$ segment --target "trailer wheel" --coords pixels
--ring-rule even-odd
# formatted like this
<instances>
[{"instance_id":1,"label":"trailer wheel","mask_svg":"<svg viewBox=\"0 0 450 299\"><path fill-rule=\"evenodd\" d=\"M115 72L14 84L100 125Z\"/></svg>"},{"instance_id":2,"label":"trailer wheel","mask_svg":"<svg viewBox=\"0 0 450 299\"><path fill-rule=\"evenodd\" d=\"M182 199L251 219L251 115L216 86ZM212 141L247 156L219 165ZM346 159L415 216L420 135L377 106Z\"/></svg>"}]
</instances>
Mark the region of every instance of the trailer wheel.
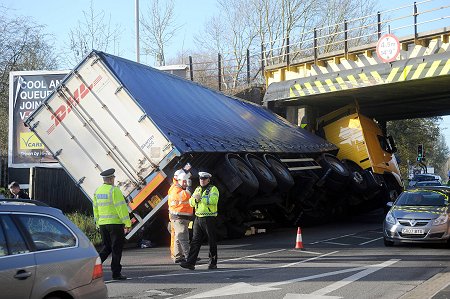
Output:
<instances>
[{"instance_id":1,"label":"trailer wheel","mask_svg":"<svg viewBox=\"0 0 450 299\"><path fill-rule=\"evenodd\" d=\"M317 161L322 167L325 173L328 169L331 169L331 172L329 176L332 179L337 182L345 182L348 180L350 173L346 166L335 156L330 154L325 153L321 155L321 156Z\"/></svg>"},{"instance_id":2,"label":"trailer wheel","mask_svg":"<svg viewBox=\"0 0 450 299\"><path fill-rule=\"evenodd\" d=\"M242 184L236 189L236 192L242 195L250 196L251 197L257 194L259 187L259 183L257 178L255 175L243 160L237 155L227 154L225 158L226 162L230 167L229 167L234 173L236 175L242 180Z\"/></svg>"},{"instance_id":3,"label":"trailer wheel","mask_svg":"<svg viewBox=\"0 0 450 299\"><path fill-rule=\"evenodd\" d=\"M265 154L263 157L264 157L264 161L269 165L270 165L270 169L274 175L278 184L278 187L280 191L287 191L294 186L295 183L293 178L290 173L287 167L282 164L278 159L273 156Z\"/></svg>"},{"instance_id":4,"label":"trailer wheel","mask_svg":"<svg viewBox=\"0 0 450 299\"><path fill-rule=\"evenodd\" d=\"M259 190L264 193L270 193L275 189L277 185L277 181L274 175L270 170L267 165L256 156L251 154L246 154L245 159L250 166L253 171L259 182Z\"/></svg>"},{"instance_id":5,"label":"trailer wheel","mask_svg":"<svg viewBox=\"0 0 450 299\"><path fill-rule=\"evenodd\" d=\"M368 188L367 184L367 180L364 175L363 169L356 163L350 160L345 159L341 162L349 169L350 173L350 179L352 188L354 192L359 193L364 193L367 189Z\"/></svg>"}]
</instances>

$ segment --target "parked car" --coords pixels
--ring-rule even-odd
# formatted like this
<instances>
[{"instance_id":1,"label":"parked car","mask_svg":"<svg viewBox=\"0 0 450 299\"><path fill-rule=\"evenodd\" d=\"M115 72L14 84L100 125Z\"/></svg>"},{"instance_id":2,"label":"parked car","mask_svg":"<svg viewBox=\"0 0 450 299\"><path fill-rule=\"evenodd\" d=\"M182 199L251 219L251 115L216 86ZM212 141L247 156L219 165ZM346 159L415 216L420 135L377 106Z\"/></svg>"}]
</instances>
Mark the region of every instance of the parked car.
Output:
<instances>
[{"instance_id":1,"label":"parked car","mask_svg":"<svg viewBox=\"0 0 450 299\"><path fill-rule=\"evenodd\" d=\"M423 174L418 174L413 177L409 182L408 187L415 187L416 183L418 182L425 181L437 181L441 182L441 177L438 175L425 173Z\"/></svg>"},{"instance_id":2,"label":"parked car","mask_svg":"<svg viewBox=\"0 0 450 299\"><path fill-rule=\"evenodd\" d=\"M32 299L53 298L107 298L107 290L103 278L103 272L101 262L96 250L84 233L57 209L49 207L39 201L31 200L1 199L0 204L0 278L1 298L28 298Z\"/></svg>"},{"instance_id":3,"label":"parked car","mask_svg":"<svg viewBox=\"0 0 450 299\"><path fill-rule=\"evenodd\" d=\"M442 186L442 183L438 180L433 180L431 181L418 181L414 186L414 188L417 188L425 186Z\"/></svg>"},{"instance_id":4,"label":"parked car","mask_svg":"<svg viewBox=\"0 0 450 299\"><path fill-rule=\"evenodd\" d=\"M384 238L384 244L387 246L392 246L396 243L430 243L447 242L450 237L449 214L449 203L450 187L444 186L427 186L407 190L401 193L392 206L386 215L383 226Z\"/></svg>"}]
</instances>

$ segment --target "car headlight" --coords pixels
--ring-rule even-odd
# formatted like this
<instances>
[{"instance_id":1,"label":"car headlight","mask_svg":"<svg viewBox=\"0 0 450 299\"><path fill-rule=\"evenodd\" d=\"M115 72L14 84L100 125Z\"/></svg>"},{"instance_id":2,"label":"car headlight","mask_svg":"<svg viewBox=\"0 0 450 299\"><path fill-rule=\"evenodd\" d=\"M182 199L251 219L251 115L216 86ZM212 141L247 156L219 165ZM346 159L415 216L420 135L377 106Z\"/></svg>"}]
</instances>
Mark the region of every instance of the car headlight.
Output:
<instances>
[{"instance_id":1,"label":"car headlight","mask_svg":"<svg viewBox=\"0 0 450 299\"><path fill-rule=\"evenodd\" d=\"M439 217L434 220L432 224L435 225L439 225L447 223L448 219L448 214L442 214L444 215L440 215Z\"/></svg>"},{"instance_id":2,"label":"car headlight","mask_svg":"<svg viewBox=\"0 0 450 299\"><path fill-rule=\"evenodd\" d=\"M386 222L393 225L396 223L396 219L394 217L391 212L388 212L385 219Z\"/></svg>"}]
</instances>

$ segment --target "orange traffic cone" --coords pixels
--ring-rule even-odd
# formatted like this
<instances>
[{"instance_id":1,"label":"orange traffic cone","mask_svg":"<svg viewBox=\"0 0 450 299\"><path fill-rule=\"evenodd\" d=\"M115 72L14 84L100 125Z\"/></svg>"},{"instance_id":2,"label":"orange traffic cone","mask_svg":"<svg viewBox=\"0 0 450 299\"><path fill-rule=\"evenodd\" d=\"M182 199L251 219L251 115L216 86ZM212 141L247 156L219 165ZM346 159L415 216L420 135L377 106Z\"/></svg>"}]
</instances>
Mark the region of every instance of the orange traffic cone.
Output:
<instances>
[{"instance_id":1,"label":"orange traffic cone","mask_svg":"<svg viewBox=\"0 0 450 299\"><path fill-rule=\"evenodd\" d=\"M301 232L301 228L299 227L298 227L296 239L296 242L295 249L303 249L303 245Z\"/></svg>"}]
</instances>

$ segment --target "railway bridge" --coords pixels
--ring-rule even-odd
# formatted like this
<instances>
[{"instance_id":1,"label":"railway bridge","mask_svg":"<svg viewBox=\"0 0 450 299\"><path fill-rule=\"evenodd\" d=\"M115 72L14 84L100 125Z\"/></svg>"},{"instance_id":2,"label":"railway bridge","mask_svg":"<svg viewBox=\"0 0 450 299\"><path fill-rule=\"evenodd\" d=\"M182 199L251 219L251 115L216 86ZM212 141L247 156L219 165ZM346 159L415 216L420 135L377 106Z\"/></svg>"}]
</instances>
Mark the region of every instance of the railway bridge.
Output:
<instances>
[{"instance_id":1,"label":"railway bridge","mask_svg":"<svg viewBox=\"0 0 450 299\"><path fill-rule=\"evenodd\" d=\"M334 25L343 27L342 32L336 32L331 43L324 40L330 35L319 37L317 29L310 33L312 48L292 51L294 45L285 42L279 56L266 55L264 72L267 89L263 102L265 106L283 115L293 123L314 124L316 118L348 104L356 102L362 113L379 121L382 126L386 121L413 118L450 115L450 27L445 26L420 32L420 28L430 28L429 24L438 21L445 25L450 17L450 6L428 7L418 14L418 2L410 6L397 9L406 9L410 12L398 17L382 21L379 13L377 20L371 24L365 23L364 27L350 27L350 21ZM377 40L387 33L395 34L398 38L398 54L392 62L385 62L377 53ZM394 22L402 19L411 20L408 24L402 24L395 27ZM327 52L322 49L334 45L337 50ZM360 35L351 35L351 31L359 29ZM298 38L305 44L306 37ZM412 34L399 35L405 32ZM362 43L363 39L369 42Z\"/></svg>"}]
</instances>

